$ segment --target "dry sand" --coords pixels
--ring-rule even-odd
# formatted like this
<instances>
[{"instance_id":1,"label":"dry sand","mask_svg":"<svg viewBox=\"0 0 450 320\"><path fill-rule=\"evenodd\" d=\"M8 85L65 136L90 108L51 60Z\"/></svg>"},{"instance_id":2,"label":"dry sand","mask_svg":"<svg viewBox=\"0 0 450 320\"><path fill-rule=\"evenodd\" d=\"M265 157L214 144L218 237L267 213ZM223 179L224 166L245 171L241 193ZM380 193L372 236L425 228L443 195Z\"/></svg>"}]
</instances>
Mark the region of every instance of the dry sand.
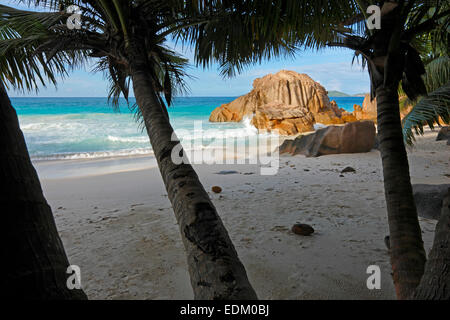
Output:
<instances>
[{"instance_id":1,"label":"dry sand","mask_svg":"<svg viewBox=\"0 0 450 320\"><path fill-rule=\"evenodd\" d=\"M251 282L261 299L395 299L390 273L389 256L383 240L388 233L380 157L377 150L366 154L341 155L313 158L282 156L280 172L275 176L261 176L255 165L207 165L195 166L202 182L209 191L215 184L223 187L223 194L211 196L245 266ZM159 173L150 159L142 158L93 161L36 162L46 196L53 209L61 236L71 263L81 266L83 288L90 299L193 299L184 252L178 228ZM450 148L443 142L435 142L436 132L427 132L425 137L419 138L415 149L409 151L412 182L434 184L449 183ZM366 286L368 265L379 265L382 271L381 290L369 291ZM312 237L304 237L293 234L289 229L297 222L311 224L317 231ZM432 243L435 221L420 219L427 253ZM348 165L357 171L340 178L340 171ZM218 175L221 170L236 170L238 174Z\"/></svg>"}]
</instances>

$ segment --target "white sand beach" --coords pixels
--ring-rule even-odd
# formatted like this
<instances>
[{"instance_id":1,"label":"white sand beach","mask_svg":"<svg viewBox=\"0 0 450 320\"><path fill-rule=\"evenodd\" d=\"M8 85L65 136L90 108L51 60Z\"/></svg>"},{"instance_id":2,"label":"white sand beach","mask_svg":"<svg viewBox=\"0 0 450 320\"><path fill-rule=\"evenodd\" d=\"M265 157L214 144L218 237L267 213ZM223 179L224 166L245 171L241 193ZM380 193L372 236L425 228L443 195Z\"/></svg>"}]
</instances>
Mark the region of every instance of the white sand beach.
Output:
<instances>
[{"instance_id":1,"label":"white sand beach","mask_svg":"<svg viewBox=\"0 0 450 320\"><path fill-rule=\"evenodd\" d=\"M223 193L210 194L245 266L252 284L260 299L396 299L390 273L389 256L383 240L388 233L380 157L378 150L363 154L351 154L309 158L302 156L281 156L279 173L274 176L261 176L256 165L195 165L201 180L208 191L215 185L222 187ZM80 266L83 288L90 299L192 299L193 295L188 275L185 255L178 228L158 170L152 160L145 157L119 159L46 162L34 163L40 175L45 194L55 213L57 225L71 263ZM445 141L435 142L436 132L427 131L426 135L418 139L415 149L409 151L412 182L432 184L450 183L450 148ZM366 270L369 265L379 265L382 271L381 290L368 291ZM426 250L431 248L436 221L421 219ZM310 237L295 235L290 230L294 223L308 223L317 231ZM348 166L355 168L357 173L348 173L341 177L341 170ZM235 170L236 174L222 175L216 174L224 170Z\"/></svg>"}]
</instances>

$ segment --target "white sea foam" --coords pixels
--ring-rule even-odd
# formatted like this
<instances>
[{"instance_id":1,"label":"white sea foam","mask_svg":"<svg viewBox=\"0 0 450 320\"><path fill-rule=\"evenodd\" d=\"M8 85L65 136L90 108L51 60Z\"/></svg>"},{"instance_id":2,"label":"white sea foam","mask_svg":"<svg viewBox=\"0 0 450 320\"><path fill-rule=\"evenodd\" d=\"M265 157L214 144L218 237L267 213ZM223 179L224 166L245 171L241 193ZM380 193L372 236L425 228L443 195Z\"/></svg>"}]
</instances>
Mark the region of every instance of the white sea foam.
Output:
<instances>
[{"instance_id":1,"label":"white sea foam","mask_svg":"<svg viewBox=\"0 0 450 320\"><path fill-rule=\"evenodd\" d=\"M328 126L321 123L318 123L314 124L314 129L317 130L322 129L328 127Z\"/></svg>"},{"instance_id":2,"label":"white sea foam","mask_svg":"<svg viewBox=\"0 0 450 320\"><path fill-rule=\"evenodd\" d=\"M149 148L142 148L140 149L136 149L115 151L93 152L72 153L60 154L56 154L48 156L40 156L32 157L32 160L37 161L60 160L67 160L90 159L97 159L104 158L121 157L143 155L153 155L153 151Z\"/></svg>"},{"instance_id":3,"label":"white sea foam","mask_svg":"<svg viewBox=\"0 0 450 320\"><path fill-rule=\"evenodd\" d=\"M135 142L144 143L149 141L147 137L124 137L110 136L110 135L106 138L109 140L113 142Z\"/></svg>"},{"instance_id":4,"label":"white sea foam","mask_svg":"<svg viewBox=\"0 0 450 320\"><path fill-rule=\"evenodd\" d=\"M249 133L257 134L258 132L257 128L252 124L252 121L253 117L249 116L245 116L241 122L244 125L245 129L246 132Z\"/></svg>"}]
</instances>

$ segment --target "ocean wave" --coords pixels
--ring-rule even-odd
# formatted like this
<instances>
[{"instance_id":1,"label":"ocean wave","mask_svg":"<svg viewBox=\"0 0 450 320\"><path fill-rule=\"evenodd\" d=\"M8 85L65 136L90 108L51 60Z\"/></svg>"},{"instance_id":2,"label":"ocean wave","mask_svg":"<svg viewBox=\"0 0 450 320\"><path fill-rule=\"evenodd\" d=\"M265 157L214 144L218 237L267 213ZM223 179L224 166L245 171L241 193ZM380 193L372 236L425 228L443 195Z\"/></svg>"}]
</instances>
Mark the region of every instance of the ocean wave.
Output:
<instances>
[{"instance_id":1,"label":"ocean wave","mask_svg":"<svg viewBox=\"0 0 450 320\"><path fill-rule=\"evenodd\" d=\"M139 130L136 124L130 117L113 114L109 115L89 114L77 115L70 114L66 115L21 117L21 127L24 133L31 156L34 161L53 160L98 159L104 158L149 155L153 155L148 136ZM265 139L277 135L273 133L261 133L251 124L252 118L248 116L239 123L216 124L202 119L193 119L181 125L176 117L174 122L178 124L176 132L187 152L194 152L211 149L222 149L222 141L227 144L235 142L239 145L253 145L256 139Z\"/></svg>"},{"instance_id":2,"label":"ocean wave","mask_svg":"<svg viewBox=\"0 0 450 320\"><path fill-rule=\"evenodd\" d=\"M141 149L123 150L111 151L91 152L69 153L48 155L38 156L33 156L30 158L34 161L64 160L92 159L96 159L118 157L123 157L145 155L154 155L153 151L149 148L139 148Z\"/></svg>"},{"instance_id":3,"label":"ocean wave","mask_svg":"<svg viewBox=\"0 0 450 320\"><path fill-rule=\"evenodd\" d=\"M321 123L316 123L315 125L314 123L314 128L315 130L319 130L325 128L329 127L328 126Z\"/></svg>"},{"instance_id":4,"label":"ocean wave","mask_svg":"<svg viewBox=\"0 0 450 320\"><path fill-rule=\"evenodd\" d=\"M115 142L132 142L145 143L149 141L148 137L143 136L135 137L122 137L112 136L110 135L106 138L110 141Z\"/></svg>"},{"instance_id":5,"label":"ocean wave","mask_svg":"<svg viewBox=\"0 0 450 320\"><path fill-rule=\"evenodd\" d=\"M86 128L86 125L78 123L60 122L59 124L58 122L54 123L44 123L34 122L36 123L23 124L22 123L21 128L24 132L31 131L36 131L41 132L45 130L50 130L54 131L59 130L78 130Z\"/></svg>"}]
</instances>

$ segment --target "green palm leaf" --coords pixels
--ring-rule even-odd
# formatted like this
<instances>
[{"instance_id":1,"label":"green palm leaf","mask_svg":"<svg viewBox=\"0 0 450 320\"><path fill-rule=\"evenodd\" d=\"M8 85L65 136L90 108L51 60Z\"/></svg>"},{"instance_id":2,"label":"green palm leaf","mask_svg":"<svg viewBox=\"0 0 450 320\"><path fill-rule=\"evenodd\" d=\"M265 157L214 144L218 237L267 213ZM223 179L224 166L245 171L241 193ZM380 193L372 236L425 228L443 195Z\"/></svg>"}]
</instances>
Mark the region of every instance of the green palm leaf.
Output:
<instances>
[{"instance_id":1,"label":"green palm leaf","mask_svg":"<svg viewBox=\"0 0 450 320\"><path fill-rule=\"evenodd\" d=\"M411 112L403 119L403 132L405 141L408 145L412 145L415 140L414 132L419 135L423 135L424 131L424 126L427 125L433 129L436 122L440 126L440 118L444 123L449 124L450 120L450 81L447 84L426 96L421 99L413 108Z\"/></svg>"},{"instance_id":2,"label":"green palm leaf","mask_svg":"<svg viewBox=\"0 0 450 320\"><path fill-rule=\"evenodd\" d=\"M412 145L415 140L414 134L423 135L423 128L427 123L433 130L435 122L440 126L439 119L448 124L449 104L449 98L450 68L450 58L447 56L441 56L431 60L426 67L426 73L423 77L424 83L428 92L432 92L429 95L424 97L418 102L403 98L400 103L401 107L413 105L413 108L403 121L403 130L405 143ZM401 88L399 91L402 92Z\"/></svg>"},{"instance_id":3,"label":"green palm leaf","mask_svg":"<svg viewBox=\"0 0 450 320\"><path fill-rule=\"evenodd\" d=\"M36 89L39 84L46 86L46 80L51 83L56 84L55 74L66 75L66 70L65 62L68 62L68 56L64 53L57 55L50 63L44 53L37 53L37 48L45 42L48 27L61 19L61 14L57 13L32 13L7 7L0 4L0 77L6 85L10 85L15 88L21 90L27 89L28 90ZM29 32L33 29L33 33Z\"/></svg>"},{"instance_id":4,"label":"green palm leaf","mask_svg":"<svg viewBox=\"0 0 450 320\"><path fill-rule=\"evenodd\" d=\"M113 2L107 1L78 0L74 1L54 0L37 0L26 2L33 6L44 8L46 12L27 11L0 5L0 78L15 89L24 90L37 90L40 85L44 86L48 83L56 85L57 76L65 77L74 68L84 67L87 61L97 57L93 71L103 71L110 84L109 97L113 107L118 108L119 98L122 94L128 100L130 79L128 64L126 60L126 47L121 39L127 39L128 29L136 23L147 29L152 29L156 36L143 38L147 49L150 67L148 71L154 80L155 90L164 96L170 106L172 96L189 90L184 80L186 76L185 70L188 61L163 45L166 40L165 36L186 24L190 25L199 19L204 22L205 17L195 18L185 18L181 15L172 13L172 8L183 11L182 2L174 0L158 1L150 0L133 2L118 0ZM64 11L71 4L78 5L83 13L82 18L83 24L81 30L69 30L66 25L67 18L71 15ZM140 21L133 21L128 12L137 8L142 11L142 15L135 18Z\"/></svg>"},{"instance_id":5,"label":"green palm leaf","mask_svg":"<svg viewBox=\"0 0 450 320\"><path fill-rule=\"evenodd\" d=\"M214 62L218 62L222 76L232 76L243 71L249 65L276 57L293 55L297 50L301 46L317 49L324 47L330 42L339 41L343 27L340 23L353 17L358 8L353 1L345 2L318 0L314 1L297 0L293 1L277 0L260 0L258 1L215 1L212 9L207 5L208 1L197 1L201 4L198 9L199 14L209 14L216 18L211 19L206 23L194 25L179 31L177 35L178 39L194 47L195 57L195 63L200 66L207 67ZM322 14L313 14L318 12Z\"/></svg>"},{"instance_id":6,"label":"green palm leaf","mask_svg":"<svg viewBox=\"0 0 450 320\"><path fill-rule=\"evenodd\" d=\"M424 83L427 88L428 92L432 92L445 85L450 79L450 56L442 56L437 58L436 58L427 64L426 69L426 74L424 77Z\"/></svg>"}]
</instances>

